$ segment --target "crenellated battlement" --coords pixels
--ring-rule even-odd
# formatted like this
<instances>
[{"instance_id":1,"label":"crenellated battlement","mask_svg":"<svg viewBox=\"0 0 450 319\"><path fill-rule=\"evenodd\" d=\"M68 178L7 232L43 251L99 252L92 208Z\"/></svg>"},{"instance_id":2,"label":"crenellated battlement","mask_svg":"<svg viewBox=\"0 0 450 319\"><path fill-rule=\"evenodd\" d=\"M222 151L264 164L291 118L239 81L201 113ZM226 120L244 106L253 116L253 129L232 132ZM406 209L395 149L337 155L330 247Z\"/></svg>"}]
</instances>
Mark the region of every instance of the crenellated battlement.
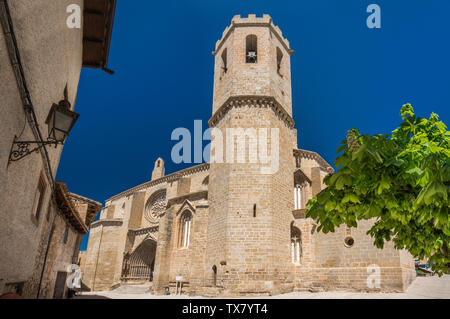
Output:
<instances>
[{"instance_id":1,"label":"crenellated battlement","mask_svg":"<svg viewBox=\"0 0 450 319\"><path fill-rule=\"evenodd\" d=\"M221 38L216 42L215 51L213 54L219 50L222 44L233 30L235 27L256 26L265 26L270 28L275 35L279 38L280 42L284 45L286 50L291 54L296 51L291 50L289 42L286 38L284 38L281 30L278 26L274 25L271 16L264 13L262 17L258 17L254 14L249 14L248 17L241 17L241 15L236 15L232 18L231 25L227 26L223 33Z\"/></svg>"}]
</instances>

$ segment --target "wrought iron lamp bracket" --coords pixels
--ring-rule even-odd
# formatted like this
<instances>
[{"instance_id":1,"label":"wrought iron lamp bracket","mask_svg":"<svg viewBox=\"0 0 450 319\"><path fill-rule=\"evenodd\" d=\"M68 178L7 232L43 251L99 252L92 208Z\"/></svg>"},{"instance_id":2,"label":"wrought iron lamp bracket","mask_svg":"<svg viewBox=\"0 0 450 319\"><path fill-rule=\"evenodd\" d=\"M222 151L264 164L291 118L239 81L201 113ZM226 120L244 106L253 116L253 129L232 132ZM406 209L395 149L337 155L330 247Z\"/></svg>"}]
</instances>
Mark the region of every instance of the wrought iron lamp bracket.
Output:
<instances>
[{"instance_id":1,"label":"wrought iron lamp bracket","mask_svg":"<svg viewBox=\"0 0 450 319\"><path fill-rule=\"evenodd\" d=\"M9 156L8 165L12 162L16 162L29 155L37 151L46 145L54 145L56 149L58 144L62 144L61 142L49 140L45 141L18 141L16 135L12 144L11 149ZM32 148L30 147L35 146Z\"/></svg>"}]
</instances>

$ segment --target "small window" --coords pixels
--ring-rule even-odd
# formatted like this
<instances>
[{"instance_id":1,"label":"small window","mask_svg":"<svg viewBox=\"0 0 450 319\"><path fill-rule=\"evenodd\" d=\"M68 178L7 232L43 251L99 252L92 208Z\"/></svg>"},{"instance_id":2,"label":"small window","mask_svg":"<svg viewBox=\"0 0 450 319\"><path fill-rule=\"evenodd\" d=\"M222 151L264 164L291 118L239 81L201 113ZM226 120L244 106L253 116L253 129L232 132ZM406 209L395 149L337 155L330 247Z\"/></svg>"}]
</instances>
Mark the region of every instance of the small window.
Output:
<instances>
[{"instance_id":1,"label":"small window","mask_svg":"<svg viewBox=\"0 0 450 319\"><path fill-rule=\"evenodd\" d=\"M227 49L225 48L222 53L221 56L222 62L222 66L223 74L227 73L228 68L227 65Z\"/></svg>"},{"instance_id":2,"label":"small window","mask_svg":"<svg viewBox=\"0 0 450 319\"><path fill-rule=\"evenodd\" d=\"M347 237L346 237L344 241L344 245L348 248L350 248L354 245L354 241L353 237L349 236Z\"/></svg>"},{"instance_id":3,"label":"small window","mask_svg":"<svg viewBox=\"0 0 450 319\"><path fill-rule=\"evenodd\" d=\"M39 179L38 186L35 195L33 205L32 216L37 222L39 219L42 207L42 204L45 193L46 188L46 184L44 176L43 177L42 173Z\"/></svg>"},{"instance_id":4,"label":"small window","mask_svg":"<svg viewBox=\"0 0 450 319\"><path fill-rule=\"evenodd\" d=\"M283 55L282 51L277 47L277 73L281 76L282 76L281 71L281 67L282 63Z\"/></svg>"},{"instance_id":5,"label":"small window","mask_svg":"<svg viewBox=\"0 0 450 319\"><path fill-rule=\"evenodd\" d=\"M257 63L257 39L256 35L248 35L246 38L246 63Z\"/></svg>"}]
</instances>

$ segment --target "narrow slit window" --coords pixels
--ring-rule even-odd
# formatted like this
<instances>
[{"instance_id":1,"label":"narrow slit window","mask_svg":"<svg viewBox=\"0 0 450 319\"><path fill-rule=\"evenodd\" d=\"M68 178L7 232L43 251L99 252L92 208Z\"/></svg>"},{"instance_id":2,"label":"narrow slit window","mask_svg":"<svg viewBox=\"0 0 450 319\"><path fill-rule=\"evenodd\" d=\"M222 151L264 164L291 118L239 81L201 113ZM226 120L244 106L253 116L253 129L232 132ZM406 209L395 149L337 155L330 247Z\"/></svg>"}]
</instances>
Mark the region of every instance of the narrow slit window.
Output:
<instances>
[{"instance_id":1,"label":"narrow slit window","mask_svg":"<svg viewBox=\"0 0 450 319\"><path fill-rule=\"evenodd\" d=\"M221 55L222 61L222 66L223 74L227 73L228 68L227 65L227 49L225 48L222 53Z\"/></svg>"},{"instance_id":2,"label":"narrow slit window","mask_svg":"<svg viewBox=\"0 0 450 319\"><path fill-rule=\"evenodd\" d=\"M304 201L303 197L304 193L302 190L302 187L299 185L295 185L294 190L294 198L295 210L301 209L303 208L302 206Z\"/></svg>"},{"instance_id":3,"label":"narrow slit window","mask_svg":"<svg viewBox=\"0 0 450 319\"><path fill-rule=\"evenodd\" d=\"M41 175L38 182L38 186L35 195L33 206L32 216L34 217L36 221L38 221L40 216L41 211L45 192L46 188L46 184L45 179L43 175Z\"/></svg>"},{"instance_id":4,"label":"narrow slit window","mask_svg":"<svg viewBox=\"0 0 450 319\"><path fill-rule=\"evenodd\" d=\"M295 226L291 226L291 259L292 263L299 264L301 261L302 252L301 241L301 234L300 230L296 227Z\"/></svg>"},{"instance_id":5,"label":"narrow slit window","mask_svg":"<svg viewBox=\"0 0 450 319\"><path fill-rule=\"evenodd\" d=\"M257 39L256 35L248 35L246 38L246 63L257 63Z\"/></svg>"},{"instance_id":6,"label":"narrow slit window","mask_svg":"<svg viewBox=\"0 0 450 319\"><path fill-rule=\"evenodd\" d=\"M282 64L283 54L281 50L277 47L277 73L281 76L282 76L281 72L281 68Z\"/></svg>"}]
</instances>

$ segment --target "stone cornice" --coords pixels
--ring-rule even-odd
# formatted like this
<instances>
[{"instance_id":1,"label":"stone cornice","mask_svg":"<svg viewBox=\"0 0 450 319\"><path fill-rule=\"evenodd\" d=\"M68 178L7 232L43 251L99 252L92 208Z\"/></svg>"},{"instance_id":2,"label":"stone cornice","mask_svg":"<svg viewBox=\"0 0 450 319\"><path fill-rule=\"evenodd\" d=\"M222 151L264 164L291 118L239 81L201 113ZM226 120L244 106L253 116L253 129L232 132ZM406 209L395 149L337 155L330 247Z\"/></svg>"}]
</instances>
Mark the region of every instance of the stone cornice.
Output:
<instances>
[{"instance_id":1,"label":"stone cornice","mask_svg":"<svg viewBox=\"0 0 450 319\"><path fill-rule=\"evenodd\" d=\"M136 236L149 233L152 232L157 232L159 228L158 224L157 226L153 226L144 228L134 229L129 229L128 232L131 233Z\"/></svg>"},{"instance_id":2,"label":"stone cornice","mask_svg":"<svg viewBox=\"0 0 450 319\"><path fill-rule=\"evenodd\" d=\"M123 224L123 220L121 219L101 219L91 224L91 229L102 225L105 226L120 226Z\"/></svg>"},{"instance_id":3,"label":"stone cornice","mask_svg":"<svg viewBox=\"0 0 450 319\"><path fill-rule=\"evenodd\" d=\"M321 157L318 153L310 151L299 149L294 149L293 152L294 157L298 157L302 158L313 159L317 161L320 165L320 168L325 171L330 173L334 173L334 169Z\"/></svg>"},{"instance_id":4,"label":"stone cornice","mask_svg":"<svg viewBox=\"0 0 450 319\"><path fill-rule=\"evenodd\" d=\"M230 110L234 107L241 107L247 105L253 107L265 108L270 107L274 111L277 116L281 120L290 128L294 128L295 124L294 120L292 118L275 98L271 96L262 96L250 95L248 96L233 96L227 99L227 100L214 114L208 123L210 127L214 127L226 114Z\"/></svg>"},{"instance_id":5,"label":"stone cornice","mask_svg":"<svg viewBox=\"0 0 450 319\"><path fill-rule=\"evenodd\" d=\"M306 209L300 209L292 211L292 213L295 219L304 219L305 217Z\"/></svg>"},{"instance_id":6,"label":"stone cornice","mask_svg":"<svg viewBox=\"0 0 450 319\"><path fill-rule=\"evenodd\" d=\"M184 201L190 198L207 198L208 196L208 191L206 190L202 191L200 191L187 194L169 199L167 206L167 208L169 208L175 204L180 203L184 203Z\"/></svg>"},{"instance_id":7,"label":"stone cornice","mask_svg":"<svg viewBox=\"0 0 450 319\"><path fill-rule=\"evenodd\" d=\"M182 170L162 177L142 184L120 193L110 198L105 202L112 201L121 197L130 195L134 193L142 190L159 184L176 180L183 176L190 175L194 174L198 172L204 171L209 169L210 165L209 163L205 163L199 165Z\"/></svg>"},{"instance_id":8,"label":"stone cornice","mask_svg":"<svg viewBox=\"0 0 450 319\"><path fill-rule=\"evenodd\" d=\"M230 26L226 27L222 34L222 38L216 42L215 51L212 53L214 54L219 51L223 44L236 27L268 27L271 31L278 39L283 46L290 55L296 52L290 49L290 45L288 40L284 38L281 29L277 26L274 25L272 19L269 15L265 14L261 17L258 17L254 14L249 14L247 18L244 18L239 15L234 16Z\"/></svg>"}]
</instances>

